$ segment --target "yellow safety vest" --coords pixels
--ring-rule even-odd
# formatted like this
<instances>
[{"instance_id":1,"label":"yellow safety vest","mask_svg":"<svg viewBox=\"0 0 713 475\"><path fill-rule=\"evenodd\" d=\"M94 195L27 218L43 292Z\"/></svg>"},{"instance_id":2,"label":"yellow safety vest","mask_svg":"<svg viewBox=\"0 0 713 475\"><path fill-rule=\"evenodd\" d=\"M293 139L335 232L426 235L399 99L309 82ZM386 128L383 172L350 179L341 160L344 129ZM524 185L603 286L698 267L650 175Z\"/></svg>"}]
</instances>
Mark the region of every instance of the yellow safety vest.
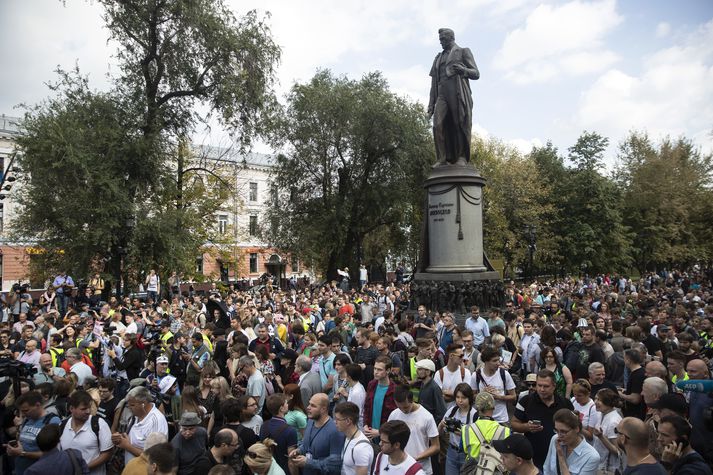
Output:
<instances>
[{"instance_id":1,"label":"yellow safety vest","mask_svg":"<svg viewBox=\"0 0 713 475\"><path fill-rule=\"evenodd\" d=\"M168 331L167 333L163 334L160 338L164 343L168 343L168 340L174 336L172 332Z\"/></svg>"},{"instance_id":2,"label":"yellow safety vest","mask_svg":"<svg viewBox=\"0 0 713 475\"><path fill-rule=\"evenodd\" d=\"M510 435L510 429L501 425L496 420L480 419L465 427L462 433L462 442L463 450L468 458L477 458L479 454L481 445L481 439L485 442L504 439Z\"/></svg>"},{"instance_id":3,"label":"yellow safety vest","mask_svg":"<svg viewBox=\"0 0 713 475\"><path fill-rule=\"evenodd\" d=\"M49 352L51 356L52 360L53 366L56 367L58 366L57 362L58 362L59 355L63 354L65 349L61 348L50 348Z\"/></svg>"}]
</instances>

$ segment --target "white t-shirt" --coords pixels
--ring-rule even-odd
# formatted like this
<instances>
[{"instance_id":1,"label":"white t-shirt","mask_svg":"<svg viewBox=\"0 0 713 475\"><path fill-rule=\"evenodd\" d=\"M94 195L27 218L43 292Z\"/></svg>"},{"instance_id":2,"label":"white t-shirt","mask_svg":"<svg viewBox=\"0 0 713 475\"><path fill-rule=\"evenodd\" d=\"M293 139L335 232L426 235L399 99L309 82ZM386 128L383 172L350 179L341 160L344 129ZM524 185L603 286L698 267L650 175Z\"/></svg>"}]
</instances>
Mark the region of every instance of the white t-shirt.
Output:
<instances>
[{"instance_id":1,"label":"white t-shirt","mask_svg":"<svg viewBox=\"0 0 713 475\"><path fill-rule=\"evenodd\" d=\"M404 461L397 465L393 465L389 464L389 456L382 454L380 458L378 470L380 475L405 475L408 470L416 463L415 459L407 453ZM426 475L424 469L418 471L413 475ZM386 470L387 466L389 470Z\"/></svg>"},{"instance_id":2,"label":"white t-shirt","mask_svg":"<svg viewBox=\"0 0 713 475\"><path fill-rule=\"evenodd\" d=\"M246 394L255 398L257 402L258 406L258 412L262 411L266 396L265 383L264 377L260 371L256 369L252 375L248 379L247 383Z\"/></svg>"},{"instance_id":3,"label":"white t-shirt","mask_svg":"<svg viewBox=\"0 0 713 475\"><path fill-rule=\"evenodd\" d=\"M98 418L99 430L98 439L91 427L91 415L79 431L75 433L72 429L72 423L71 418L67 423L61 435L60 444L63 450L70 448L76 449L80 451L83 459L87 464L99 456L101 453L114 447L111 438L111 430L106 421L102 418ZM89 475L102 475L106 474L106 464L102 464L94 469L89 471Z\"/></svg>"},{"instance_id":4,"label":"white t-shirt","mask_svg":"<svg viewBox=\"0 0 713 475\"><path fill-rule=\"evenodd\" d=\"M371 444L368 439L363 433L360 432L353 440L345 439L345 443L342 452L342 462L341 475L356 475L356 467L366 467L370 470L374 455Z\"/></svg>"},{"instance_id":5,"label":"white t-shirt","mask_svg":"<svg viewBox=\"0 0 713 475\"><path fill-rule=\"evenodd\" d=\"M585 405L580 405L572 396L571 401L575 411L579 413L580 420L582 424L582 427L597 427L601 417L601 413L597 410L594 401L590 398L589 402Z\"/></svg>"},{"instance_id":6,"label":"white t-shirt","mask_svg":"<svg viewBox=\"0 0 713 475\"><path fill-rule=\"evenodd\" d=\"M93 375L91 368L86 364L80 361L70 367L70 372L76 374L78 379L77 386L83 386L83 385L87 378L92 377Z\"/></svg>"},{"instance_id":7,"label":"white t-shirt","mask_svg":"<svg viewBox=\"0 0 713 475\"><path fill-rule=\"evenodd\" d=\"M389 421L396 420L402 421L408 425L411 430L409 440L405 448L405 452L414 458L422 453L430 447L430 438L439 437L439 432L436 424L433 415L420 405L417 409L407 414L399 409L393 411L388 418ZM427 475L433 474L430 458L420 463L423 467L423 472ZM413 464L406 464L403 473ZM391 473L391 466L388 475L395 475Z\"/></svg>"},{"instance_id":8,"label":"white t-shirt","mask_svg":"<svg viewBox=\"0 0 713 475\"><path fill-rule=\"evenodd\" d=\"M496 387L498 395L505 395L507 391L514 390L516 387L512 378L508 371L503 371L505 378L505 387L503 387L503 382L500 369L496 370L492 376L488 376L482 368L481 370L482 380L478 386L477 379L478 370L472 374L471 383L471 387L477 392L484 391L487 386ZM507 408L507 403L496 399L495 404L495 408L492 418L498 422L503 423L507 423L509 419Z\"/></svg>"},{"instance_id":9,"label":"white t-shirt","mask_svg":"<svg viewBox=\"0 0 713 475\"><path fill-rule=\"evenodd\" d=\"M241 424L245 427L251 429L258 436L260 435L261 427L263 423L263 420L261 416L256 414L256 415L252 417L249 421L242 422Z\"/></svg>"},{"instance_id":10,"label":"white t-shirt","mask_svg":"<svg viewBox=\"0 0 713 475\"><path fill-rule=\"evenodd\" d=\"M168 426L164 415L158 409L155 404L142 421L134 423L128 434L130 442L133 446L143 449L147 436L154 432L158 432L168 434ZM125 464L135 457L128 451L125 451Z\"/></svg>"},{"instance_id":11,"label":"white t-shirt","mask_svg":"<svg viewBox=\"0 0 713 475\"><path fill-rule=\"evenodd\" d=\"M598 437L594 437L592 446L599 452L600 462L599 468L603 470L614 470L618 469L620 464L619 455L610 453ZM617 437L615 430L622 418L617 410L613 410L607 414L604 415L595 427L602 431L605 438L611 440Z\"/></svg>"},{"instance_id":12,"label":"white t-shirt","mask_svg":"<svg viewBox=\"0 0 713 475\"><path fill-rule=\"evenodd\" d=\"M366 397L366 392L363 386L359 381L354 386L350 388L348 396L347 401L356 404L359 409L359 417L358 426L361 430L363 428L364 406L365 401Z\"/></svg>"},{"instance_id":13,"label":"white t-shirt","mask_svg":"<svg viewBox=\"0 0 713 475\"><path fill-rule=\"evenodd\" d=\"M472 375L470 370L464 368L462 371L460 366L453 372L450 371L447 366L435 372L434 379L439 388L454 391L456 386L461 383L470 383ZM448 410L455 405L455 401L450 401L447 406ZM443 381L441 378L441 371L443 374ZM464 377L460 377L462 373Z\"/></svg>"}]
</instances>

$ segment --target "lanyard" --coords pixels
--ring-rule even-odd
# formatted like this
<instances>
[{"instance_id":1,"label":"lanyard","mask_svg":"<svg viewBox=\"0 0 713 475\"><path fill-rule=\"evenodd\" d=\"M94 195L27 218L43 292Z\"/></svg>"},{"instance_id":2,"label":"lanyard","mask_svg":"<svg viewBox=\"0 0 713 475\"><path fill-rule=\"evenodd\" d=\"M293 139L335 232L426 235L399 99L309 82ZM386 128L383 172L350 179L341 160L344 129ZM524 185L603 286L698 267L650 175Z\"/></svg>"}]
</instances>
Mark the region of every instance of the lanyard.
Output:
<instances>
[{"instance_id":1,"label":"lanyard","mask_svg":"<svg viewBox=\"0 0 713 475\"><path fill-rule=\"evenodd\" d=\"M321 431L327 424L328 420L322 427L321 426L313 436L312 434L312 430L310 433L311 436L310 437L308 445L310 452L314 452L312 450L312 444L314 440ZM313 431L314 429L314 424L313 426Z\"/></svg>"}]
</instances>

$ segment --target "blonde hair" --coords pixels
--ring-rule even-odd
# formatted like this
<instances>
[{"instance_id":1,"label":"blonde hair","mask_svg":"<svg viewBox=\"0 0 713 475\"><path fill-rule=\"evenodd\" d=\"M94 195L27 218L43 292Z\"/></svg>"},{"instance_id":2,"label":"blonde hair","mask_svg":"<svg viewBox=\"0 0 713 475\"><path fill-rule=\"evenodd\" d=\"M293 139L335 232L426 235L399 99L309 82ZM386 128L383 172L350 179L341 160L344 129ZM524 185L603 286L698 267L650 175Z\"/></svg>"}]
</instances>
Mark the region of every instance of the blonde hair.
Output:
<instances>
[{"instance_id":1,"label":"blonde hair","mask_svg":"<svg viewBox=\"0 0 713 475\"><path fill-rule=\"evenodd\" d=\"M222 376L216 376L211 382L211 390L214 385L219 387L219 391L217 394L218 400L222 401L228 398L233 397L230 388L228 381Z\"/></svg>"},{"instance_id":2,"label":"blonde hair","mask_svg":"<svg viewBox=\"0 0 713 475\"><path fill-rule=\"evenodd\" d=\"M496 347L500 346L505 343L505 337L502 335L496 333L491 336L491 344Z\"/></svg>"},{"instance_id":3,"label":"blonde hair","mask_svg":"<svg viewBox=\"0 0 713 475\"><path fill-rule=\"evenodd\" d=\"M256 443L249 447L246 455L244 459L248 466L253 472L260 473L267 473L269 470L272 463L274 449L277 445L271 438L267 438L260 442Z\"/></svg>"}]
</instances>

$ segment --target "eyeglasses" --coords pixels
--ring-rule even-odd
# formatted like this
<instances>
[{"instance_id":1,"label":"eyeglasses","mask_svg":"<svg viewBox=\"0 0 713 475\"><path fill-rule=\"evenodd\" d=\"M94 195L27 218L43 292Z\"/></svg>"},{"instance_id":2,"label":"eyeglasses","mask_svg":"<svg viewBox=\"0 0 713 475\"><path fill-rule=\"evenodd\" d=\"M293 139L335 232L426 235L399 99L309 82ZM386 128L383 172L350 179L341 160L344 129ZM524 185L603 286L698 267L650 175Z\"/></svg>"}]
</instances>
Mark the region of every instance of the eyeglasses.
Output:
<instances>
[{"instance_id":1,"label":"eyeglasses","mask_svg":"<svg viewBox=\"0 0 713 475\"><path fill-rule=\"evenodd\" d=\"M555 433L558 435L565 436L571 432L572 432L573 429L561 430L559 430L555 429Z\"/></svg>"},{"instance_id":2,"label":"eyeglasses","mask_svg":"<svg viewBox=\"0 0 713 475\"><path fill-rule=\"evenodd\" d=\"M527 383L526 383L528 387L535 387L536 385L536 383L534 382L529 382Z\"/></svg>"}]
</instances>

